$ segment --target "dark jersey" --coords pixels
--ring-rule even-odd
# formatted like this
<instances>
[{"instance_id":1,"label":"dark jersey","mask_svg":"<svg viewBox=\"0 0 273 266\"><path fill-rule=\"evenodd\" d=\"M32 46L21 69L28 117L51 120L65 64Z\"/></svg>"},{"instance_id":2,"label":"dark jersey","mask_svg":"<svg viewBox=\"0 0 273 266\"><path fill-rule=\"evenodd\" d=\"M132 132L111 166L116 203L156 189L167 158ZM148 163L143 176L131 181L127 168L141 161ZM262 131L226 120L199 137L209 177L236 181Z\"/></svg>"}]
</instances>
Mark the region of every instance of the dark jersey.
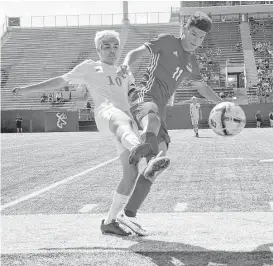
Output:
<instances>
[{"instance_id":1,"label":"dark jersey","mask_svg":"<svg viewBox=\"0 0 273 266\"><path fill-rule=\"evenodd\" d=\"M144 97L151 98L156 101L157 104L165 106L168 102L170 98L179 86L181 82L187 78L190 78L194 80L202 80L198 64L195 55L184 50L181 44L181 38L176 38L175 36L163 34L157 38L144 44L149 50L152 56L150 64L145 73L141 82Z\"/></svg>"},{"instance_id":2,"label":"dark jersey","mask_svg":"<svg viewBox=\"0 0 273 266\"><path fill-rule=\"evenodd\" d=\"M22 123L22 118L20 117L16 119L16 125L19 129L21 127Z\"/></svg>"}]
</instances>

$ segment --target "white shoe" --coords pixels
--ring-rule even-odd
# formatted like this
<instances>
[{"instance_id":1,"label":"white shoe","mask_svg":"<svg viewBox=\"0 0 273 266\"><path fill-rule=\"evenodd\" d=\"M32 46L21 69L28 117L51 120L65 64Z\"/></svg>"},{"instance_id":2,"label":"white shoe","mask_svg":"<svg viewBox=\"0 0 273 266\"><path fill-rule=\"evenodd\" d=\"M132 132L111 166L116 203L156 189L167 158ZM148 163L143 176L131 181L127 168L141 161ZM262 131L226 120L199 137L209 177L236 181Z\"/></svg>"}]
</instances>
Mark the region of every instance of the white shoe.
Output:
<instances>
[{"instance_id":1,"label":"white shoe","mask_svg":"<svg viewBox=\"0 0 273 266\"><path fill-rule=\"evenodd\" d=\"M147 179L154 179L154 177L159 175L160 174L169 167L170 163L170 159L168 157L164 156L160 157L163 152L164 151L160 151L158 155L154 158L153 158L148 162L147 166L143 172L144 177Z\"/></svg>"},{"instance_id":2,"label":"white shoe","mask_svg":"<svg viewBox=\"0 0 273 266\"><path fill-rule=\"evenodd\" d=\"M135 217L128 217L124 212L124 210L120 211L122 212L119 212L116 218L119 222L125 225L129 228L135 233L140 236L147 236L148 234L148 232L143 229L142 228L137 221Z\"/></svg>"}]
</instances>

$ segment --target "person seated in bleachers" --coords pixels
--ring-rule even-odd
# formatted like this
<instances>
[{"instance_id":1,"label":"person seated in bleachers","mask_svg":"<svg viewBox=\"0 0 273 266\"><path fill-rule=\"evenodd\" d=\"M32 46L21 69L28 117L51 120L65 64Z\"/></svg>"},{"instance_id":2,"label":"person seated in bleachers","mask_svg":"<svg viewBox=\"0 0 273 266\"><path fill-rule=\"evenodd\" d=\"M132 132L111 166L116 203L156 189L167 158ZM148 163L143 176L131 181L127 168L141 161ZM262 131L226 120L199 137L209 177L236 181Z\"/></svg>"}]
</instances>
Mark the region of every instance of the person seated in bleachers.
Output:
<instances>
[{"instance_id":1,"label":"person seated in bleachers","mask_svg":"<svg viewBox=\"0 0 273 266\"><path fill-rule=\"evenodd\" d=\"M54 94L50 93L48 95L48 102L52 102L53 100L53 95Z\"/></svg>"},{"instance_id":2,"label":"person seated in bleachers","mask_svg":"<svg viewBox=\"0 0 273 266\"><path fill-rule=\"evenodd\" d=\"M62 101L62 92L58 92L56 95L56 101L57 103L61 103Z\"/></svg>"},{"instance_id":3,"label":"person seated in bleachers","mask_svg":"<svg viewBox=\"0 0 273 266\"><path fill-rule=\"evenodd\" d=\"M43 95L41 97L40 102L42 103L46 101L48 97L45 95L45 93L43 93Z\"/></svg>"}]
</instances>

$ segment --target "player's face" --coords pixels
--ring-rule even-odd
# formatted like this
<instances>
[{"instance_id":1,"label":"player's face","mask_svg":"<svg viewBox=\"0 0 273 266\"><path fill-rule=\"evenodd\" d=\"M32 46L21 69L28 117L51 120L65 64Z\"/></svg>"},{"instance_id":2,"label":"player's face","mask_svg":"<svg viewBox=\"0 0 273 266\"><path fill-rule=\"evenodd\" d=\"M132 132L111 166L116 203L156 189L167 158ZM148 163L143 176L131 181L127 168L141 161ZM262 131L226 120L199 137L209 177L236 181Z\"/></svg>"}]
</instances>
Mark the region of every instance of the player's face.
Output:
<instances>
[{"instance_id":1,"label":"player's face","mask_svg":"<svg viewBox=\"0 0 273 266\"><path fill-rule=\"evenodd\" d=\"M184 27L183 31L184 35L182 38L182 45L185 51L192 52L196 50L202 43L207 33L199 29L194 26L192 26L188 28L186 27Z\"/></svg>"},{"instance_id":2,"label":"player's face","mask_svg":"<svg viewBox=\"0 0 273 266\"><path fill-rule=\"evenodd\" d=\"M102 62L112 65L114 65L119 56L120 50L119 41L114 38L110 38L106 40L102 40L101 48L99 50L98 48L98 53Z\"/></svg>"},{"instance_id":3,"label":"player's face","mask_svg":"<svg viewBox=\"0 0 273 266\"><path fill-rule=\"evenodd\" d=\"M195 98L192 100L194 105L195 104L197 103L197 100Z\"/></svg>"}]
</instances>

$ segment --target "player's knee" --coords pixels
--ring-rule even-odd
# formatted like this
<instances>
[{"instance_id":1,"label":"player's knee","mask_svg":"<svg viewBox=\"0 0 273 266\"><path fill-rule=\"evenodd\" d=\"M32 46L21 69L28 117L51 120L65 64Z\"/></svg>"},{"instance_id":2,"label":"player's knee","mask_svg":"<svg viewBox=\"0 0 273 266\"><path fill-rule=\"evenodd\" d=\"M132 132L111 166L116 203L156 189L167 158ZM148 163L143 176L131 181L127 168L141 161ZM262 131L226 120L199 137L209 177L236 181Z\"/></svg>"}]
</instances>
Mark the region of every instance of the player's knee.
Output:
<instances>
[{"instance_id":1,"label":"player's knee","mask_svg":"<svg viewBox=\"0 0 273 266\"><path fill-rule=\"evenodd\" d=\"M109 124L110 126L111 131L115 134L118 132L121 127L127 126L132 124L132 121L130 117L125 116L119 119L111 119Z\"/></svg>"}]
</instances>

